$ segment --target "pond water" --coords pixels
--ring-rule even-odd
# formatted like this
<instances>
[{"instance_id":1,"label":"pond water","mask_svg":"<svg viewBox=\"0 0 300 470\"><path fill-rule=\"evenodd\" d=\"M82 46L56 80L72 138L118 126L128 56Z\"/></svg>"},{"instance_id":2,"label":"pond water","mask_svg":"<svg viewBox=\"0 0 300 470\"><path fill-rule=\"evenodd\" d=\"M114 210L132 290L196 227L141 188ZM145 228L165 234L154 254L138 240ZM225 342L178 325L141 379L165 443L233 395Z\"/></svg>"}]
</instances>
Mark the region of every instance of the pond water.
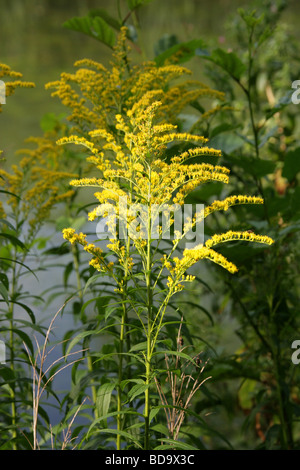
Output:
<instances>
[{"instance_id":1,"label":"pond water","mask_svg":"<svg viewBox=\"0 0 300 470\"><path fill-rule=\"evenodd\" d=\"M40 120L45 113L52 112L59 113L64 111L57 99L50 98L50 92L44 89L45 83L57 79L62 71L72 71L74 62L78 59L88 57L107 64L111 53L106 46L93 39L67 29L62 26L65 21L74 16L86 15L90 8L104 8L116 17L116 0L109 1L105 0L42 0L0 0L0 33L1 55L0 61L8 64L14 69L23 73L25 80L36 82L36 89L25 90L19 89L16 94L8 99L4 111L0 116L0 148L5 151L8 164L15 159L14 152L22 146L24 139L31 135L40 135ZM200 38L206 41L218 38L226 42L226 21L235 12L237 7L249 6L252 2L237 0L173 0L156 1L144 6L140 13L143 41L148 57L153 58L155 43L166 33L175 34L181 42ZM298 34L297 22L300 12L300 2L296 0L288 0L289 6L284 15L287 22L295 26L295 33ZM127 12L125 0L121 4L123 18ZM190 64L198 70L199 62Z\"/></svg>"},{"instance_id":2,"label":"pond water","mask_svg":"<svg viewBox=\"0 0 300 470\"><path fill-rule=\"evenodd\" d=\"M107 47L92 39L63 28L63 22L74 16L86 15L90 8L106 8L111 14L115 13L116 1L94 0L46 0L42 2L37 0L0 0L0 33L1 55L0 62L7 63L15 70L23 73L25 80L36 82L36 89L17 90L14 96L8 98L0 118L0 148L4 150L7 166L16 161L15 151L23 146L24 139L32 135L41 135L40 120L48 112L60 113L65 111L57 100L50 97L50 93L43 88L47 82L57 79L62 71L73 71L73 64L77 59L88 57L107 64L111 54ZM237 0L169 0L155 1L145 6L140 13L144 43L148 57L153 58L153 46L165 33L176 34L179 40L186 41L197 38L207 41L214 39L226 40L226 18L235 12L237 7L246 6L251 3ZM24 287L36 289L57 282L57 277L61 278L61 269L54 269L49 272L40 273L38 285L34 279L28 277ZM288 1L289 7L284 16L289 23L295 26L295 33L299 35L296 28L300 12L300 1ZM74 326L71 315L56 319L61 334ZM67 373L57 376L57 389L67 388L70 378ZM58 298L45 317L49 319L62 304ZM55 422L59 419L59 415L55 410L49 413ZM193 70L198 71L199 63L190 65ZM126 12L125 1L121 3L123 12ZM41 307L40 315L46 314Z\"/></svg>"}]
</instances>

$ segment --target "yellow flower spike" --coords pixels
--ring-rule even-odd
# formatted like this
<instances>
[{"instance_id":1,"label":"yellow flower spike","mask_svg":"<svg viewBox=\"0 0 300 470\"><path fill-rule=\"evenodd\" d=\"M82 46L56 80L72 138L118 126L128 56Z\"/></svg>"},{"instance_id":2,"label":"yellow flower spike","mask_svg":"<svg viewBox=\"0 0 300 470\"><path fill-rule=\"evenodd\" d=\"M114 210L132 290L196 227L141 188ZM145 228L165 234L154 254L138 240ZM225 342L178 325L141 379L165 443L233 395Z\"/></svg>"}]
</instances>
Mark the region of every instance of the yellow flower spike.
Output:
<instances>
[{"instance_id":1,"label":"yellow flower spike","mask_svg":"<svg viewBox=\"0 0 300 470\"><path fill-rule=\"evenodd\" d=\"M274 243L274 240L267 236L254 234L254 233L246 231L242 232L234 231L229 231L222 234L215 234L209 239L205 242L205 245L208 249L217 244L229 241L243 240L248 241L261 243L270 245Z\"/></svg>"},{"instance_id":2,"label":"yellow flower spike","mask_svg":"<svg viewBox=\"0 0 300 470\"><path fill-rule=\"evenodd\" d=\"M154 62L148 62L138 66L128 66L127 57L126 29L122 27L109 69L86 59L76 62L79 69L75 74L62 74L60 81L52 85L60 99L72 109L71 119L79 130L78 134L86 137L71 136L60 140L59 144L68 143L82 144L93 154L86 157L100 172L100 177L73 179L70 185L99 187L95 195L100 205L88 213L89 220L108 216L110 206L115 210L116 218L122 219L119 197L129 197L131 203L141 202L149 207L173 203L183 206L186 196L201 184L211 181L229 182L230 169L220 165L193 163L187 161L200 156L221 157L221 151L207 146L208 138L189 132L178 132L175 120L184 107L202 96L223 100L225 95L194 80L184 81L174 85L170 82L192 72L183 67L170 64L158 68ZM271 238L258 235L230 231L224 234L215 235L202 246L186 251L181 260L163 260L164 266L171 274L168 283L174 290L183 288L178 279L185 283L193 279L192 275L185 277L185 271L197 261L206 258L222 266L230 272L237 272L237 267L211 248L216 244L233 240L245 240L263 243L272 243ZM229 197L222 201L215 201L197 214L186 226L187 230L212 213L239 204L263 204L262 198L238 195ZM165 152L169 144L177 141L192 145L172 158L168 164L165 160ZM108 248L115 252L121 264L125 262L126 252L117 243L111 242ZM147 242L137 238L131 241L142 256ZM126 227L135 219L129 203L126 210L130 215ZM103 269L101 262L95 258L90 262L98 269ZM92 252L92 247L87 244L84 250ZM211 115L219 109L216 102ZM182 237L178 236L174 241L175 246ZM77 239L73 233L69 240ZM170 219L170 226L175 222ZM163 236L162 230L157 233ZM85 103L89 103L89 111ZM143 225L139 233L143 233Z\"/></svg>"},{"instance_id":3,"label":"yellow flower spike","mask_svg":"<svg viewBox=\"0 0 300 470\"><path fill-rule=\"evenodd\" d=\"M224 256L218 253L213 250L202 245L198 245L200 246L190 249L186 249L183 253L183 258L179 262L177 267L177 271L181 272L182 268L185 272L185 270L190 267L197 262L202 259L208 259L221 266L225 269L229 271L230 273L234 273L238 271L237 267L232 263L227 260Z\"/></svg>"},{"instance_id":4,"label":"yellow flower spike","mask_svg":"<svg viewBox=\"0 0 300 470\"><path fill-rule=\"evenodd\" d=\"M63 232L63 238L67 240L72 244L74 244L76 240L75 231L75 229L71 228L66 228L68 229L63 229L62 234Z\"/></svg>"},{"instance_id":5,"label":"yellow flower spike","mask_svg":"<svg viewBox=\"0 0 300 470\"><path fill-rule=\"evenodd\" d=\"M102 185L103 184L103 180L98 178L93 177L91 178L84 178L71 180L69 184L72 186L93 186L97 187Z\"/></svg>"},{"instance_id":6,"label":"yellow flower spike","mask_svg":"<svg viewBox=\"0 0 300 470\"><path fill-rule=\"evenodd\" d=\"M5 96L9 96L13 95L16 89L19 88L34 88L36 83L24 81L22 79L23 76L22 73L14 71L8 65L1 63L0 64L0 79L8 77L9 79L13 79L13 81L9 80L4 80L5 82ZM2 112L2 106L0 103L0 112Z\"/></svg>"},{"instance_id":7,"label":"yellow flower spike","mask_svg":"<svg viewBox=\"0 0 300 470\"><path fill-rule=\"evenodd\" d=\"M236 205L245 204L263 204L264 200L260 197L252 196L240 195L235 196L230 196L222 201L216 200L210 205L206 207L194 216L194 223L199 222L205 218L209 215L217 211L223 211L221 210L227 211L231 207Z\"/></svg>"}]
</instances>

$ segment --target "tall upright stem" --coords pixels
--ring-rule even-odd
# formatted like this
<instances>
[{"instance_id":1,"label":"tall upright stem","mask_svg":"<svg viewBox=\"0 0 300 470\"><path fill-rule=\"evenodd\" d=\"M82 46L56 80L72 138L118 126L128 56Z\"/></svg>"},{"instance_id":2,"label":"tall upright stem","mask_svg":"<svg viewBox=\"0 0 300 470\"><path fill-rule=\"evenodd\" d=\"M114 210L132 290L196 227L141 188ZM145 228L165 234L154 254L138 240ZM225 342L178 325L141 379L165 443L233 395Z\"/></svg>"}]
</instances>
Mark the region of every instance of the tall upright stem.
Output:
<instances>
[{"instance_id":1,"label":"tall upright stem","mask_svg":"<svg viewBox=\"0 0 300 470\"><path fill-rule=\"evenodd\" d=\"M127 291L128 277L129 271L128 264L130 252L130 239L127 233L126 246L126 259L124 277L123 281L122 312L120 331L119 344L119 354L118 377L117 402L117 430L120 431L122 430L122 423L123 419L122 414L122 391L121 384L123 377L123 362L124 344L125 338L126 326L128 322L127 307ZM117 450L121 450L121 435L119 432L117 435ZM133 193L132 183L130 183L130 204L132 203ZM129 338L127 341L128 351L130 346ZM130 156L130 167L132 163Z\"/></svg>"},{"instance_id":2,"label":"tall upright stem","mask_svg":"<svg viewBox=\"0 0 300 470\"><path fill-rule=\"evenodd\" d=\"M149 390L151 379L151 365L152 345L151 341L152 337L152 307L153 295L151 281L151 265L152 261L151 254L151 216L150 205L149 203L148 212L147 249L146 276L147 300L147 348L145 362L146 360L145 374L146 378L145 403L145 408L144 412L145 424L144 450L149 450L149 427L150 423L149 419L150 415L150 397Z\"/></svg>"},{"instance_id":3,"label":"tall upright stem","mask_svg":"<svg viewBox=\"0 0 300 470\"><path fill-rule=\"evenodd\" d=\"M123 357L124 349L125 333L127 321L127 309L126 305L127 295L127 289L128 267L128 261L130 246L130 239L128 236L127 241L127 260L125 268L123 287L123 296L122 313L120 330L119 343L119 360L118 379L117 402L117 430L121 432L122 426L122 413L121 415L122 407L122 391L121 384L123 376ZM121 435L117 433L117 450L121 450Z\"/></svg>"},{"instance_id":4,"label":"tall upright stem","mask_svg":"<svg viewBox=\"0 0 300 470\"><path fill-rule=\"evenodd\" d=\"M12 301L9 307L9 318L10 328L9 335L10 357L10 368L14 374L15 369L14 360L14 352L15 348L14 339L14 335L13 331L14 327L14 306L13 301L15 294L16 286L17 282L16 275L16 263L13 263L12 286L10 296ZM17 437L17 433L15 428L16 424L16 403L15 382L13 381L10 387L11 405L11 414L12 422L11 420L12 428L12 437L13 439L12 446L13 450L16 450L16 444L13 440ZM15 248L14 261L17 257L16 254L16 250Z\"/></svg>"},{"instance_id":5,"label":"tall upright stem","mask_svg":"<svg viewBox=\"0 0 300 470\"><path fill-rule=\"evenodd\" d=\"M124 292L123 301L123 310L122 314L120 331L119 344L119 360L118 379L117 402L117 430L121 432L122 426L122 413L121 415L122 407L122 392L121 385L123 374L122 367L123 369L123 362L124 340L126 313L125 294ZM121 435L117 433L117 450L121 450Z\"/></svg>"},{"instance_id":6,"label":"tall upright stem","mask_svg":"<svg viewBox=\"0 0 300 470\"><path fill-rule=\"evenodd\" d=\"M11 290L10 295L11 301L9 307L9 326L10 330L9 335L10 359L10 367L13 373L15 372L15 352L14 329L14 303L15 295L17 291L18 279L18 273L16 265L17 259L17 249L18 248L14 247ZM15 381L13 381L10 387L11 405L12 429L12 436L13 440L12 445L13 450L17 450L15 439L17 438L16 423L17 412L16 407L16 398ZM16 214L16 227L17 237L19 237L19 211L17 207Z\"/></svg>"},{"instance_id":7,"label":"tall upright stem","mask_svg":"<svg viewBox=\"0 0 300 470\"><path fill-rule=\"evenodd\" d=\"M81 282L80 273L80 269L78 261L78 251L76 246L72 245L72 253L74 266L76 277L77 286L79 298L81 302L83 299L82 287ZM91 389L92 397L95 408L94 413L95 418L98 418L98 414L96 406L97 396L97 391L95 385L94 386L92 382ZM93 373L93 365L91 356L88 355L87 360L87 366L89 373Z\"/></svg>"}]
</instances>

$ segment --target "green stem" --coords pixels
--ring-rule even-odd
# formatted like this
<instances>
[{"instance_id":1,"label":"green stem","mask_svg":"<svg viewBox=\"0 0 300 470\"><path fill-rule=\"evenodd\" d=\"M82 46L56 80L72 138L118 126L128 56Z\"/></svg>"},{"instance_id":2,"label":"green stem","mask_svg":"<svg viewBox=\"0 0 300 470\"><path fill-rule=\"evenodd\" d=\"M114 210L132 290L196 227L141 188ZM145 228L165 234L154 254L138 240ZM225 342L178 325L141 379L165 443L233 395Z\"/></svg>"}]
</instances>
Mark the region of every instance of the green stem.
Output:
<instances>
[{"instance_id":1,"label":"green stem","mask_svg":"<svg viewBox=\"0 0 300 470\"><path fill-rule=\"evenodd\" d=\"M80 268L78 258L78 250L77 246L73 245L71 245L72 249L72 253L75 272L77 284L78 294L80 301L83 301L83 295L80 274ZM97 391L95 385L94 386L92 382L91 387L92 398L94 405L94 415L96 419L100 416L98 416L98 411L96 406L97 398ZM87 368L89 373L92 374L93 370L93 365L92 358L89 354L87 357Z\"/></svg>"},{"instance_id":2,"label":"green stem","mask_svg":"<svg viewBox=\"0 0 300 470\"><path fill-rule=\"evenodd\" d=\"M123 419L122 414L122 392L121 383L123 379L123 360L124 346L126 327L128 323L127 307L126 307L128 299L127 289L128 283L128 276L129 272L128 265L128 260L130 253L130 239L127 234L126 247L126 254L127 260L125 264L125 269L123 281L123 299L122 308L123 308L121 321L119 343L119 359L118 378L117 401L117 430L120 431L122 430L122 423ZM117 450L121 450L121 436L119 432L117 435ZM130 179L130 204L132 203L133 193L133 188L131 178ZM130 350L130 339L127 334L127 349ZM130 158L130 166L132 171L132 166L131 155Z\"/></svg>"},{"instance_id":3,"label":"green stem","mask_svg":"<svg viewBox=\"0 0 300 470\"><path fill-rule=\"evenodd\" d=\"M284 391L281 385L283 381L281 373L280 360L279 356L278 351L272 353L275 367L276 387L276 391L278 399L279 411L279 417L281 425L282 439L282 443L281 447L284 451L289 449L289 438L288 423L286 417L284 402L285 401L284 396Z\"/></svg>"},{"instance_id":4,"label":"green stem","mask_svg":"<svg viewBox=\"0 0 300 470\"><path fill-rule=\"evenodd\" d=\"M121 415L122 407L122 393L121 384L123 376L123 359L124 345L125 327L125 323L127 315L126 310L126 305L125 300L126 292L125 290L123 297L123 309L121 323L119 342L119 362L118 379L117 402L117 430L121 432L122 426L122 413ZM117 450L121 450L121 435L117 433Z\"/></svg>"},{"instance_id":5,"label":"green stem","mask_svg":"<svg viewBox=\"0 0 300 470\"><path fill-rule=\"evenodd\" d=\"M75 270L78 293L80 300L82 300L83 299L82 288L81 284L80 271L78 259L78 250L76 245L71 245L73 260Z\"/></svg>"},{"instance_id":6,"label":"green stem","mask_svg":"<svg viewBox=\"0 0 300 470\"><path fill-rule=\"evenodd\" d=\"M149 419L150 415L150 398L149 391L151 380L151 366L152 346L151 342L152 336L152 307L153 295L151 283L151 265L152 261L151 252L151 212L152 211L148 210L148 225L147 248L146 275L147 299L147 348L145 362L146 360L145 375L146 376L145 405L144 415L145 423L144 450L149 450L149 427L150 423ZM149 181L151 180L149 177Z\"/></svg>"},{"instance_id":7,"label":"green stem","mask_svg":"<svg viewBox=\"0 0 300 470\"><path fill-rule=\"evenodd\" d=\"M121 322L119 342L119 359L118 380L117 403L117 430L121 432L122 426L122 420L123 420L121 412L122 410L122 393L121 384L123 377L123 358L126 326L128 322L126 302L127 300L128 269L128 260L130 252L130 239L128 236L127 241L126 249L127 257L127 261L125 266L125 270L123 282L123 298L122 309L123 307ZM121 435L117 433L117 450L121 450ZM130 348L130 342L127 336L127 343L128 351Z\"/></svg>"},{"instance_id":8,"label":"green stem","mask_svg":"<svg viewBox=\"0 0 300 470\"><path fill-rule=\"evenodd\" d=\"M18 277L16 264L17 258L17 249L18 248L14 247L13 265L11 289L10 296L11 301L9 307L8 315L9 321L9 336L10 358L10 368L14 376L15 370L15 342L13 328L14 330L14 304L13 302L17 291ZM14 378L10 388L11 405L12 431L12 449L17 451L16 440L17 436L16 425L17 410L16 409L16 396L15 383ZM17 232L19 236L18 225L18 213L17 211L16 222Z\"/></svg>"},{"instance_id":9,"label":"green stem","mask_svg":"<svg viewBox=\"0 0 300 470\"><path fill-rule=\"evenodd\" d=\"M138 42L141 52L143 60L146 61L147 59L147 55L145 49L144 43L142 37L141 29L138 17L137 11L135 10L134 9L132 16L134 26L137 32L138 38Z\"/></svg>"},{"instance_id":10,"label":"green stem","mask_svg":"<svg viewBox=\"0 0 300 470\"><path fill-rule=\"evenodd\" d=\"M280 343L275 338L279 337L278 327L276 321L276 308L273 307L273 300L269 301L271 325L274 325L276 331L271 331L270 340L271 348L270 348L274 366L274 371L276 383L276 392L278 404L278 411L281 428L281 448L285 450L293 448L293 438L286 404L288 400L285 394L285 373L284 368L281 362L281 352Z\"/></svg>"},{"instance_id":11,"label":"green stem","mask_svg":"<svg viewBox=\"0 0 300 470\"><path fill-rule=\"evenodd\" d=\"M260 159L258 128L255 122L253 107L251 97L251 80L253 61L252 53L253 49L252 50L253 44L253 36L254 30L252 29L249 37L248 50L248 89L243 88L246 93L248 104L249 111L252 130L254 139L255 153L257 159ZM260 193L263 199L265 200L263 187L260 179L257 176L255 179ZM264 211L266 220L269 221L268 211L265 203L264 205Z\"/></svg>"}]
</instances>

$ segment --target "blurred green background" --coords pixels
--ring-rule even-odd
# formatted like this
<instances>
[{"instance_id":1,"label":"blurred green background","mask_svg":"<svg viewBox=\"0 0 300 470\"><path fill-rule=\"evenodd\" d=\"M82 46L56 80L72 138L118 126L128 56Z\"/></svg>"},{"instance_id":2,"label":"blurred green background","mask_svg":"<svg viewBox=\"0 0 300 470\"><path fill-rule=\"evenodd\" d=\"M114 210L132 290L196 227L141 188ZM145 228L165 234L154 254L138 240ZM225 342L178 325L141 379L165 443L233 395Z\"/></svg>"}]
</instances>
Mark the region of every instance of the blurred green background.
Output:
<instances>
[{"instance_id":1,"label":"blurred green background","mask_svg":"<svg viewBox=\"0 0 300 470\"><path fill-rule=\"evenodd\" d=\"M111 52L108 47L91 38L64 28L63 23L72 17L86 15L91 8L104 8L116 17L117 0L0 0L0 26L1 62L8 64L12 69L23 73L24 80L36 82L36 89L17 89L15 95L7 99L4 112L0 114L0 149L4 149L5 165L9 166L16 159L15 151L23 146L24 139L32 135L42 135L40 121L46 113L53 112L58 114L67 112L58 99L51 98L50 91L45 90L45 83L58 79L60 74L65 71L73 71L73 63L80 58L89 57L105 64L110 60ZM238 8L251 6L254 1L226 0L155 0L142 8L139 17L141 23L142 39L148 58L153 58L155 45L166 34L175 34L180 42L195 39L204 39L208 44L221 45L223 49L235 47L225 27ZM217 327L222 333L222 344L214 344L218 351L223 348L232 353L241 345L239 338L232 334L238 324L229 306L217 320ZM300 0L288 0L288 6L282 17L281 24L285 22L300 41L298 22L300 16ZM234 427L238 430L234 437L239 441L239 431L242 422L241 415L222 421L222 433L230 435ZM197 79L202 79L202 61L198 58L192 59L187 66L194 71ZM210 418L218 428L221 410ZM230 397L229 385L220 384L225 397ZM127 15L126 0L121 2L122 18ZM237 387L234 381L232 397L236 396ZM210 332L217 330L208 329L205 333L208 341ZM251 444L242 441L244 447ZM136 53L136 60L142 60ZM205 306L206 298L201 299ZM221 296L215 303L221 302ZM45 282L49 283L48 277Z\"/></svg>"},{"instance_id":2,"label":"blurred green background","mask_svg":"<svg viewBox=\"0 0 300 470\"><path fill-rule=\"evenodd\" d=\"M15 160L15 151L23 145L24 139L31 135L41 135L40 120L45 113L52 112L58 113L65 112L58 100L51 98L49 91L45 91L44 85L49 81L56 80L62 71L72 71L74 62L78 59L85 57L93 58L105 64L109 60L110 54L108 47L93 39L64 28L63 23L71 17L86 15L91 8L104 8L116 17L117 0L0 0L0 33L1 55L0 62L8 64L13 69L22 73L24 80L35 82L37 88L29 90L18 89L14 96L9 97L5 106L5 112L0 115L0 132L1 146L8 165ZM227 22L238 7L247 7L251 2L236 0L185 0L156 0L148 5L143 6L140 16L143 43L149 59L153 58L155 44L166 33L176 35L179 41L185 41L201 38L207 42L218 41L225 47L228 42L225 30ZM289 6L284 13L283 20L294 27L294 33L298 36L297 20L300 15L300 2L296 0L289 0ZM201 75L201 61L197 59L188 65L197 75ZM126 17L127 11L126 2L121 0L122 17Z\"/></svg>"}]
</instances>

